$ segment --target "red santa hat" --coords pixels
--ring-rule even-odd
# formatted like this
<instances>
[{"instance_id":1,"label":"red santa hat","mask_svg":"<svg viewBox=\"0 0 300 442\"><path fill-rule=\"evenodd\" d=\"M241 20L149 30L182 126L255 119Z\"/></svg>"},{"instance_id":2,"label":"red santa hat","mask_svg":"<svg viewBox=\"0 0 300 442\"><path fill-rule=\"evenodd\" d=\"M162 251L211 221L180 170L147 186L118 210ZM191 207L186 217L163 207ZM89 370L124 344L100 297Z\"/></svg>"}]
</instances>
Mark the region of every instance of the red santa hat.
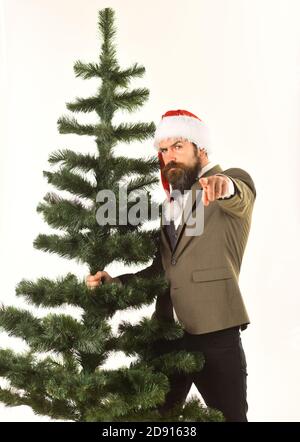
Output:
<instances>
[{"instance_id":1,"label":"red santa hat","mask_svg":"<svg viewBox=\"0 0 300 442\"><path fill-rule=\"evenodd\" d=\"M178 109L180 110L171 110L162 115L161 121L157 126L154 137L154 146L158 151L160 141L176 137L184 139L196 144L198 148L205 148L207 154L211 154L210 143L210 138L208 128L200 118L188 111ZM161 182L169 198L170 188L168 181L162 176L162 169L164 166L164 161L161 152L158 152L158 156L161 173Z\"/></svg>"}]
</instances>

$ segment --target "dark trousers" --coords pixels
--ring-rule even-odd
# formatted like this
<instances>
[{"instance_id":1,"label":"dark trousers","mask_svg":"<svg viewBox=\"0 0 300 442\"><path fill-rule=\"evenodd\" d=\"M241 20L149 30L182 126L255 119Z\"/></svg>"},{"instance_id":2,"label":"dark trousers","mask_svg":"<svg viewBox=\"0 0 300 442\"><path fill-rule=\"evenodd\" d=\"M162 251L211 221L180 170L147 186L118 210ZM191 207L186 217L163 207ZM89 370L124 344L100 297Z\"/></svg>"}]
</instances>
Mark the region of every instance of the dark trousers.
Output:
<instances>
[{"instance_id":1,"label":"dark trousers","mask_svg":"<svg viewBox=\"0 0 300 442\"><path fill-rule=\"evenodd\" d=\"M170 351L175 350L199 351L203 353L205 360L204 367L200 370L191 374L187 374L179 373L170 377L170 390L166 396L164 404L159 407L159 411L162 416L177 403L183 405L191 387L193 381L204 400L207 406L221 411L225 418L226 422L247 422L247 414L248 406L246 397L247 393L247 368L245 356L241 340L239 327L236 327L205 334L193 335L185 332L183 338L179 340L164 342L159 350L160 354Z\"/></svg>"}]
</instances>

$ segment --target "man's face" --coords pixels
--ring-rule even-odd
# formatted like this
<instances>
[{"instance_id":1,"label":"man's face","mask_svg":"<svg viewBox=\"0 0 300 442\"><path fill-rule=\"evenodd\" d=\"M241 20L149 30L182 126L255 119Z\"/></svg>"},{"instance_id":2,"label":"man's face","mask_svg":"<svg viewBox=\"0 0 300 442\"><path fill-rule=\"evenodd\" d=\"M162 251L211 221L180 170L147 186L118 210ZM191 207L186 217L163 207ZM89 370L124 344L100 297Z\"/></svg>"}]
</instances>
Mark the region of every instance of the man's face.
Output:
<instances>
[{"instance_id":1,"label":"man's face","mask_svg":"<svg viewBox=\"0 0 300 442\"><path fill-rule=\"evenodd\" d=\"M185 190L189 190L196 180L201 170L200 158L199 155L198 150L191 142L184 140L172 138L172 139L163 140L159 144L159 150L161 153L165 166L162 170L162 174L172 186L173 189L176 189L183 193Z\"/></svg>"}]
</instances>

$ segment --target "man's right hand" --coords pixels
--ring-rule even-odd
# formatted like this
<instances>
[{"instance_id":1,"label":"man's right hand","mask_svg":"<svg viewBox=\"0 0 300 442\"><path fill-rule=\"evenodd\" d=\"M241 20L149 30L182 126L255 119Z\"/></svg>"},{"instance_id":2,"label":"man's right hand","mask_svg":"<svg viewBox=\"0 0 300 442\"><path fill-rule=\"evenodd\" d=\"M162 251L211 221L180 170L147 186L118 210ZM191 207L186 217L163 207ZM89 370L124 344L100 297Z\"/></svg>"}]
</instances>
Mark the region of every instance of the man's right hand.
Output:
<instances>
[{"instance_id":1,"label":"man's right hand","mask_svg":"<svg viewBox=\"0 0 300 442\"><path fill-rule=\"evenodd\" d=\"M86 286L87 284L88 288L93 289L99 286L100 284L105 283L109 283L113 278L105 271L99 271L94 275L88 275L86 278Z\"/></svg>"}]
</instances>

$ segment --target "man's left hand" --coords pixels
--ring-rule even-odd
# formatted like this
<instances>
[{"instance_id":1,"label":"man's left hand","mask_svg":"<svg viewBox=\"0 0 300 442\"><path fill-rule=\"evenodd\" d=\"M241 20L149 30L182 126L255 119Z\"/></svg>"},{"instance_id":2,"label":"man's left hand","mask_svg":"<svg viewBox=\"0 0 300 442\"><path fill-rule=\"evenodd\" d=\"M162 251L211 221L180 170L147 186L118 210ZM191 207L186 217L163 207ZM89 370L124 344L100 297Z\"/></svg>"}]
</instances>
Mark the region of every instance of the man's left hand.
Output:
<instances>
[{"instance_id":1,"label":"man's left hand","mask_svg":"<svg viewBox=\"0 0 300 442\"><path fill-rule=\"evenodd\" d=\"M202 201L204 206L208 206L210 202L214 201L217 199L222 198L227 196L229 188L230 178L223 176L218 175L214 175L204 178L199 178L199 182L203 189L202 197Z\"/></svg>"}]
</instances>

